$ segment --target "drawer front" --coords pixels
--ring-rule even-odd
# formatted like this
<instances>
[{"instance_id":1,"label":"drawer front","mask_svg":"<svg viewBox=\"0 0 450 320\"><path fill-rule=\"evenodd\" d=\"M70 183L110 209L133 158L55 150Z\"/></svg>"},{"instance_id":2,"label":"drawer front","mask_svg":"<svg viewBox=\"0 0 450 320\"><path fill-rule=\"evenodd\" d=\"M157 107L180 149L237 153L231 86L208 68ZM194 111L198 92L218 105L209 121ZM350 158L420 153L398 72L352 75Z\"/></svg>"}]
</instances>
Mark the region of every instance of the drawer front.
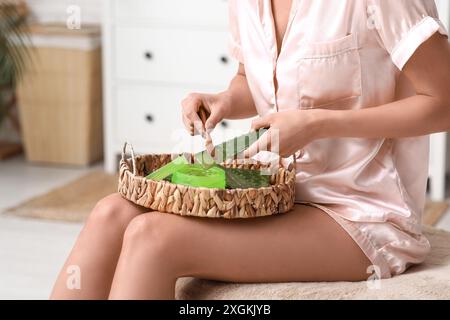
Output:
<instances>
[{"instance_id":1,"label":"drawer front","mask_svg":"<svg viewBox=\"0 0 450 320\"><path fill-rule=\"evenodd\" d=\"M114 9L115 15L119 22L129 23L129 21L136 21L145 23L158 24L176 25L220 27L227 28L228 22L228 0L114 0Z\"/></svg>"},{"instance_id":2,"label":"drawer front","mask_svg":"<svg viewBox=\"0 0 450 320\"><path fill-rule=\"evenodd\" d=\"M139 152L167 152L172 153L204 150L204 140L200 137L192 138L185 129L181 119L181 101L188 93L194 91L190 88L183 88L160 86L121 86L116 92L116 110L114 120L115 136L116 144L121 145L126 141L133 144ZM226 120L218 125L212 136L214 143L216 144L247 132L250 127L250 120L244 120L232 121Z\"/></svg>"},{"instance_id":3,"label":"drawer front","mask_svg":"<svg viewBox=\"0 0 450 320\"><path fill-rule=\"evenodd\" d=\"M145 80L168 83L199 84L224 87L231 81L237 70L237 64L228 55L228 32L173 29L139 28L121 28L116 29L117 33L115 46L116 58L115 62L117 77L121 79L138 80Z\"/></svg>"},{"instance_id":4,"label":"drawer front","mask_svg":"<svg viewBox=\"0 0 450 320\"><path fill-rule=\"evenodd\" d=\"M187 90L175 90L169 87L131 86L123 86L118 89L116 95L116 102L115 127L116 139L119 144L127 141L136 146L152 145L152 148L157 148L164 152L170 152L170 140L175 130L181 130L182 124L180 110L180 101Z\"/></svg>"}]
</instances>

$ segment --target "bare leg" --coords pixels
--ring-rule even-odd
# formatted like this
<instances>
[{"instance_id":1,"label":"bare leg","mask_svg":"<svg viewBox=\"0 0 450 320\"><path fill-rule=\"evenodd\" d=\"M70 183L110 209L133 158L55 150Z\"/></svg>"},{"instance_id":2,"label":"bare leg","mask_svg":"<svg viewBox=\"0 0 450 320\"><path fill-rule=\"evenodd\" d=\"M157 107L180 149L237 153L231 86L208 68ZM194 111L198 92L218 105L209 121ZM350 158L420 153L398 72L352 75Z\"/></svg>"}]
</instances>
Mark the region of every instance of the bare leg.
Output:
<instances>
[{"instance_id":1,"label":"bare leg","mask_svg":"<svg viewBox=\"0 0 450 320\"><path fill-rule=\"evenodd\" d=\"M366 269L371 263L351 237L329 216L318 209L307 206L297 206L291 213L258 219L229 221L183 217L155 212L144 214L132 220L125 233L124 243L110 293L110 299L173 299L176 278L186 276L234 282L282 282L305 281L357 281L367 278Z\"/></svg>"},{"instance_id":2,"label":"bare leg","mask_svg":"<svg viewBox=\"0 0 450 320\"><path fill-rule=\"evenodd\" d=\"M51 295L51 299L104 299L108 298L110 288L122 245L124 232L129 222L138 215L146 210L125 200L119 194L113 194L101 200L96 206L90 215L86 224L81 232L71 253L58 277ZM81 289L70 290L66 284L69 275L67 272L69 266L76 266L80 269Z\"/></svg>"}]
</instances>

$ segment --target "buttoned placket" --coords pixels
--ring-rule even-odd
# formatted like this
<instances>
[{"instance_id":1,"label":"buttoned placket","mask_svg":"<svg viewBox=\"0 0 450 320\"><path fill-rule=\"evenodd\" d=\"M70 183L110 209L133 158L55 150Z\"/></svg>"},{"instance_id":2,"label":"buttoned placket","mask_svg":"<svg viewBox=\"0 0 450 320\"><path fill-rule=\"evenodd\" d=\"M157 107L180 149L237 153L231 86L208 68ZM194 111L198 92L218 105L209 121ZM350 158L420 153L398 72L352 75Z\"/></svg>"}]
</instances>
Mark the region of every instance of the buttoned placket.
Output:
<instances>
[{"instance_id":1,"label":"buttoned placket","mask_svg":"<svg viewBox=\"0 0 450 320\"><path fill-rule=\"evenodd\" d=\"M275 79L277 79L277 67L280 56L282 59L283 49L288 38L293 21L297 13L299 2L301 0L292 0L291 8L289 16L289 20L281 44L280 52L278 54L278 45L276 37L276 31L275 22L271 0L257 0L258 9L257 9L266 40L266 44L271 55L272 69L272 77L270 81L270 86L272 90L271 95L271 103L272 105L271 112L278 112L279 110L276 88L275 87ZM304 152L301 150L293 155L293 161L303 156ZM267 20L271 21L269 24Z\"/></svg>"},{"instance_id":2,"label":"buttoned placket","mask_svg":"<svg viewBox=\"0 0 450 320\"><path fill-rule=\"evenodd\" d=\"M291 26L297 11L299 0L292 0L291 8L290 10L289 19L281 45L280 52L278 55L278 46L276 36L276 29L271 0L257 0L258 10L259 15L265 37L268 50L271 55L272 71L272 77L269 84L272 90L271 95L271 103L272 105L271 112L278 112L279 108L277 98L277 94L275 86L275 79L277 79L277 69L278 61L282 55L285 42L288 38Z\"/></svg>"}]
</instances>

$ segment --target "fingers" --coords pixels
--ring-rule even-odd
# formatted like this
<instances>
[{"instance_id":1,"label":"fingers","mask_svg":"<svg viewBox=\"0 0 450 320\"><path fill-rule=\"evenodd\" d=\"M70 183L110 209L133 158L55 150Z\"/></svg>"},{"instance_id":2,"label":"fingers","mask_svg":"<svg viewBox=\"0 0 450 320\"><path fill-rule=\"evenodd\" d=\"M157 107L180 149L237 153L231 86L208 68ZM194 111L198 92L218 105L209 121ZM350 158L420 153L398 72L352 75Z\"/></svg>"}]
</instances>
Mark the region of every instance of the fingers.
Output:
<instances>
[{"instance_id":1,"label":"fingers","mask_svg":"<svg viewBox=\"0 0 450 320\"><path fill-rule=\"evenodd\" d=\"M183 123L185 127L185 128L189 133L191 136L198 135L202 135L202 137L205 133L204 127L202 121L200 120L193 121L189 118L188 117L183 115L182 120L183 118Z\"/></svg>"},{"instance_id":2,"label":"fingers","mask_svg":"<svg viewBox=\"0 0 450 320\"><path fill-rule=\"evenodd\" d=\"M244 152L244 158L251 158L257 154L261 151L270 151L271 147L272 135L272 129L269 129L254 143ZM262 128L270 128L272 120L272 113L263 117L258 118L252 121L252 130L258 130Z\"/></svg>"},{"instance_id":3,"label":"fingers","mask_svg":"<svg viewBox=\"0 0 450 320\"><path fill-rule=\"evenodd\" d=\"M258 118L252 121L252 130L257 130L263 128L267 128L271 126L272 116L272 114L270 114L263 117Z\"/></svg>"},{"instance_id":4,"label":"fingers","mask_svg":"<svg viewBox=\"0 0 450 320\"><path fill-rule=\"evenodd\" d=\"M223 118L220 114L219 112L215 111L217 109L212 109L214 110L209 116L205 124L205 127L208 132L211 132L216 126L219 122L223 120Z\"/></svg>"},{"instance_id":5,"label":"fingers","mask_svg":"<svg viewBox=\"0 0 450 320\"><path fill-rule=\"evenodd\" d=\"M190 94L187 98L182 101L183 115L183 121L187 130L191 135L202 134L204 133L204 129L203 124L198 114L199 108L203 105L201 95L197 94Z\"/></svg>"},{"instance_id":6,"label":"fingers","mask_svg":"<svg viewBox=\"0 0 450 320\"><path fill-rule=\"evenodd\" d=\"M183 109L183 121L187 130L192 134L190 135L200 134L206 139L205 133L210 133L223 118L223 107L221 102L214 98L214 96L203 94L198 94L194 93L189 95L182 103Z\"/></svg>"},{"instance_id":7,"label":"fingers","mask_svg":"<svg viewBox=\"0 0 450 320\"><path fill-rule=\"evenodd\" d=\"M205 131L203 124L201 120L195 120L193 121L191 120L193 116L190 118L188 118L188 116L183 115L182 119L186 130L188 131L190 135L194 136L195 135L204 135Z\"/></svg>"},{"instance_id":8,"label":"fingers","mask_svg":"<svg viewBox=\"0 0 450 320\"><path fill-rule=\"evenodd\" d=\"M254 143L244 152L244 158L248 159L254 156L260 152L261 151L270 151L271 149L271 138L272 134L271 130L268 130Z\"/></svg>"},{"instance_id":9,"label":"fingers","mask_svg":"<svg viewBox=\"0 0 450 320\"><path fill-rule=\"evenodd\" d=\"M189 134L193 136L194 134L194 128L191 121L183 114L182 117L183 123L185 127L185 128L189 133Z\"/></svg>"}]
</instances>

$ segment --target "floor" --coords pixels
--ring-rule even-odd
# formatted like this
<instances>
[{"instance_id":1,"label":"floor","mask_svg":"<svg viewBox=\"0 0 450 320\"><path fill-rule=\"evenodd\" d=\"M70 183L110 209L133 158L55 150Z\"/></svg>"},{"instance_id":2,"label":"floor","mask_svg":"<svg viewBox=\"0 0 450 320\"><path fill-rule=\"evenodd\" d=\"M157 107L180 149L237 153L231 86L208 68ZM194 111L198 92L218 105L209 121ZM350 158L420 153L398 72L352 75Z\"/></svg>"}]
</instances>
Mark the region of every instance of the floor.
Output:
<instances>
[{"instance_id":1,"label":"floor","mask_svg":"<svg viewBox=\"0 0 450 320\"><path fill-rule=\"evenodd\" d=\"M56 276L60 269L81 228L81 224L70 223L47 222L39 220L16 218L0 214L0 299L47 299ZM0 212L34 196L44 193L51 189L65 184L95 169L100 169L98 165L88 169L60 168L27 165L24 158L20 157L6 161L0 162Z\"/></svg>"},{"instance_id":2,"label":"floor","mask_svg":"<svg viewBox=\"0 0 450 320\"><path fill-rule=\"evenodd\" d=\"M16 218L0 214L0 299L47 299L49 295L56 276L76 238L82 226L76 223L64 223ZM86 173L90 170L99 169L100 164L89 169L57 168L28 165L22 157L0 162L0 212L4 209L15 205L31 197L45 192L53 188L64 184ZM439 223L438 227L443 229L450 230L450 210Z\"/></svg>"}]
</instances>

